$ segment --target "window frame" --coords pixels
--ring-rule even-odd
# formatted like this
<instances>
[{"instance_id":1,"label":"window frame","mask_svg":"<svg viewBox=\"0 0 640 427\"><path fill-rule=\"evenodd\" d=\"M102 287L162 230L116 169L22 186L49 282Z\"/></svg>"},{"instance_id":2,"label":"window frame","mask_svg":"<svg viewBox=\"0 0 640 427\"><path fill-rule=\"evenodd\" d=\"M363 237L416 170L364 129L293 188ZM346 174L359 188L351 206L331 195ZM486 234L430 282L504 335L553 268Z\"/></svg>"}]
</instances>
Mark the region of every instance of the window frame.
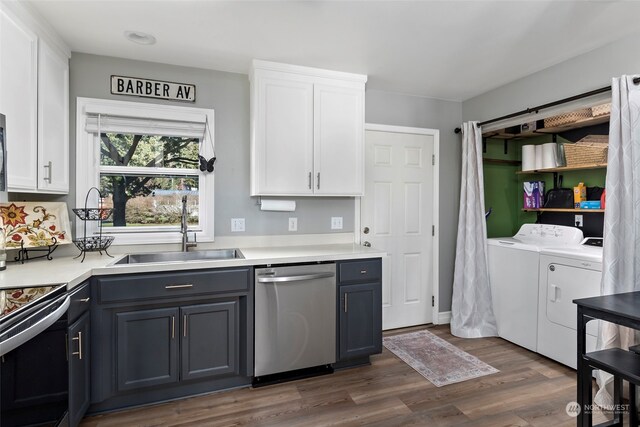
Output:
<instances>
[{"instance_id":1,"label":"window frame","mask_svg":"<svg viewBox=\"0 0 640 427\"><path fill-rule=\"evenodd\" d=\"M100 173L106 167L100 165L100 135L86 130L87 117L97 114L124 117L129 117L135 119L166 120L208 124L209 129L206 133L206 139L214 136L214 110L191 107L78 97L76 109L76 162L75 199L76 207L84 207L87 193L91 187L99 187ZM182 240L179 226L132 227L130 232L125 227L117 229L103 228L101 233L115 236L114 245L178 243ZM214 225L215 173L202 173L199 169L195 169L199 179L198 195L199 199L199 227L189 226L190 239L194 231L199 242L214 242ZM160 172L165 171L169 174L181 173L183 169L159 168L127 167L128 172L144 175L146 171ZM205 158L213 157L214 139L210 145L207 140L201 147ZM76 217L76 237L83 237L85 224ZM94 235L98 229L97 222L87 222L87 236ZM98 206L97 193L94 198L89 200L89 207Z\"/></svg>"}]
</instances>

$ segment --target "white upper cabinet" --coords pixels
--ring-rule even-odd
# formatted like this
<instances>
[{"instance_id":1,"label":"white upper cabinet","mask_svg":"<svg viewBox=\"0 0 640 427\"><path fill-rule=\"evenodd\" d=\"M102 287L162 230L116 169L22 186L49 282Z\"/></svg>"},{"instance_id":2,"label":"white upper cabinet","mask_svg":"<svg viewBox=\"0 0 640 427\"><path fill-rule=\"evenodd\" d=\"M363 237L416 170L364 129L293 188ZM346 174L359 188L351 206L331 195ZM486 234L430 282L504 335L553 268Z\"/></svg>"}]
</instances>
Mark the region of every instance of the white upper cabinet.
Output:
<instances>
[{"instance_id":1,"label":"white upper cabinet","mask_svg":"<svg viewBox=\"0 0 640 427\"><path fill-rule=\"evenodd\" d=\"M314 86L314 150L315 194L324 195L363 195L363 164L364 148L363 144L364 120L364 90L358 88L334 86L319 84Z\"/></svg>"},{"instance_id":2,"label":"white upper cabinet","mask_svg":"<svg viewBox=\"0 0 640 427\"><path fill-rule=\"evenodd\" d=\"M305 195L312 194L313 146L313 87L311 83L292 81L276 77L261 76L256 79L257 97L255 101L255 133L260 135L254 151L254 186L253 193L276 195Z\"/></svg>"},{"instance_id":3,"label":"white upper cabinet","mask_svg":"<svg viewBox=\"0 0 640 427\"><path fill-rule=\"evenodd\" d=\"M36 34L31 31L4 11L0 9L0 112L6 116L7 165L7 183L10 191L34 191L37 187L37 50L38 42Z\"/></svg>"},{"instance_id":4,"label":"white upper cabinet","mask_svg":"<svg viewBox=\"0 0 640 427\"><path fill-rule=\"evenodd\" d=\"M251 195L294 196L314 195L319 196L358 196L363 194L364 132L364 95L366 76L254 60L251 77Z\"/></svg>"},{"instance_id":5,"label":"white upper cabinet","mask_svg":"<svg viewBox=\"0 0 640 427\"><path fill-rule=\"evenodd\" d=\"M7 164L7 186L9 191L66 194L69 190L69 104L69 54L40 35L45 32L37 21L16 3L10 11L6 3L0 11L0 112L6 116Z\"/></svg>"},{"instance_id":6,"label":"white upper cabinet","mask_svg":"<svg viewBox=\"0 0 640 427\"><path fill-rule=\"evenodd\" d=\"M69 122L68 118L69 110L69 67L67 58L62 57L44 42L40 40L38 62L38 189L48 192L68 193L69 189Z\"/></svg>"}]
</instances>

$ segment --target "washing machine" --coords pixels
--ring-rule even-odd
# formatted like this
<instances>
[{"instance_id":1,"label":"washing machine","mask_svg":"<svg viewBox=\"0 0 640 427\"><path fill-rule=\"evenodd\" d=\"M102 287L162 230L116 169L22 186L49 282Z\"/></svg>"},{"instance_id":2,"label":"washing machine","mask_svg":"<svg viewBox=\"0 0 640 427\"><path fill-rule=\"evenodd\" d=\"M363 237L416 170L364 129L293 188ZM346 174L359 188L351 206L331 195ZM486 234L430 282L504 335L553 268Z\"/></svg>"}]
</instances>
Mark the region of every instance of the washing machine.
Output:
<instances>
[{"instance_id":1,"label":"washing machine","mask_svg":"<svg viewBox=\"0 0 640 427\"><path fill-rule=\"evenodd\" d=\"M541 249L547 247L563 247L578 246L583 237L582 231L574 227L537 224L524 224L513 237L488 239L488 262L493 308L499 336L532 351L537 351L538 305L539 273L540 269L539 256Z\"/></svg>"},{"instance_id":2,"label":"washing machine","mask_svg":"<svg viewBox=\"0 0 640 427\"><path fill-rule=\"evenodd\" d=\"M538 313L538 336L537 351L541 354L575 369L577 364L577 309L573 299L599 296L601 287L603 249L601 238L586 238L579 247L549 248L542 249L540 253L540 271ZM587 322L586 335L587 352L595 350L598 328L598 321Z\"/></svg>"}]
</instances>

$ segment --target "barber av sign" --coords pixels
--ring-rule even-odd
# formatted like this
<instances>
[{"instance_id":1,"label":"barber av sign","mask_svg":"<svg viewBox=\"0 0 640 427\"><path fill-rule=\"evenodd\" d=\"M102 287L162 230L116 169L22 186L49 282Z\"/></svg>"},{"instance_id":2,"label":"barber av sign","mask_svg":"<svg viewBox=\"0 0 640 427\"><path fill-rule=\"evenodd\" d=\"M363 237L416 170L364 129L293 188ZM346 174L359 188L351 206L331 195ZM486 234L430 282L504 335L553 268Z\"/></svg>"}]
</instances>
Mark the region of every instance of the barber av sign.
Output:
<instances>
[{"instance_id":1,"label":"barber av sign","mask_svg":"<svg viewBox=\"0 0 640 427\"><path fill-rule=\"evenodd\" d=\"M136 78L111 75L111 94L118 95L123 95L179 101L195 102L195 93L196 89L196 85Z\"/></svg>"}]
</instances>

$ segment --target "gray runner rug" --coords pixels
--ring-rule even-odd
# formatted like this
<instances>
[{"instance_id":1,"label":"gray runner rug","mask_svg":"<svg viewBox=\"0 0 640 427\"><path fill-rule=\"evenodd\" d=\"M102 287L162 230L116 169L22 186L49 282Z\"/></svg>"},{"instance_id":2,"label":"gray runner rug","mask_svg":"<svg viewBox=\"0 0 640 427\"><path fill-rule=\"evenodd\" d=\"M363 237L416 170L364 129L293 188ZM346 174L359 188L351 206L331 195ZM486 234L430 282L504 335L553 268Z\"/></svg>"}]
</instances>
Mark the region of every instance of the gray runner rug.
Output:
<instances>
[{"instance_id":1,"label":"gray runner rug","mask_svg":"<svg viewBox=\"0 0 640 427\"><path fill-rule=\"evenodd\" d=\"M498 370L480 360L474 356L462 350L430 332L424 330L404 334L386 337L382 340L384 346L436 386L439 387L499 372Z\"/></svg>"}]
</instances>

